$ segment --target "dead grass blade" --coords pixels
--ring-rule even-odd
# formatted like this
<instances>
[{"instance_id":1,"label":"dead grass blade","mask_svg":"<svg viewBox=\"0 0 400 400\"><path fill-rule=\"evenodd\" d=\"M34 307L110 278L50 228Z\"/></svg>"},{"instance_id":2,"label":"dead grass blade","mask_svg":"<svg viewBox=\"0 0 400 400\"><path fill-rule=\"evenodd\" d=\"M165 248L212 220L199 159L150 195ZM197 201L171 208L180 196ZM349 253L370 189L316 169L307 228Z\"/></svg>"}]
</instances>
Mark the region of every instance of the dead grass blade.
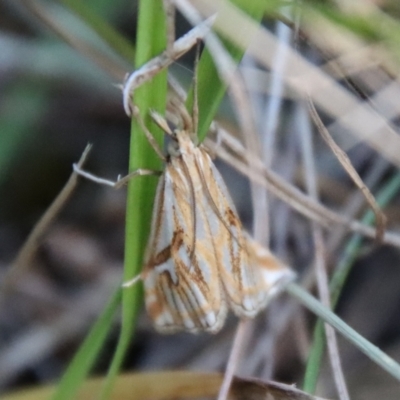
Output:
<instances>
[{"instance_id":1,"label":"dead grass blade","mask_svg":"<svg viewBox=\"0 0 400 400\"><path fill-rule=\"evenodd\" d=\"M152 400L193 399L215 398L222 382L222 375L217 373L208 373L185 371L171 371L167 372L158 372L126 374L119 376L110 400L115 399L121 400L130 399ZM235 377L232 383L232 387L228 399L232 400L238 400L242 399L255 400L328 400L308 394L292 386L275 382ZM49 398L54 390L54 386L46 386L41 388L27 389L2 396L2 400L32 400ZM103 377L88 380L84 384L77 398L78 400L92 398L99 390L103 381Z\"/></svg>"},{"instance_id":2,"label":"dead grass blade","mask_svg":"<svg viewBox=\"0 0 400 400\"><path fill-rule=\"evenodd\" d=\"M51 224L55 219L65 205L75 189L78 179L78 175L76 172L72 172L71 176L63 188L53 202L48 208L40 219L36 224L22 247L18 253L10 268L2 280L0 287L0 303L21 274L29 267L30 262L38 247L39 243ZM82 168L91 149L91 145L90 144L86 146L77 165Z\"/></svg>"},{"instance_id":3,"label":"dead grass blade","mask_svg":"<svg viewBox=\"0 0 400 400\"><path fill-rule=\"evenodd\" d=\"M216 146L212 140L206 139L205 144L224 161L241 173L251 179L266 187L275 195L301 214L315 221L328 228L332 226L332 224L345 226L350 231L359 233L366 237L373 239L376 237L376 230L364 224L359 221L346 218L328 209L308 196L298 189L284 181L279 175L266 168L261 160L257 159L244 148L241 143L226 131L220 128L219 132L221 140L235 155L228 151L222 146ZM385 232L382 242L389 245L400 247L400 235L390 232ZM252 158L252 167L248 166L247 159Z\"/></svg>"},{"instance_id":4,"label":"dead grass blade","mask_svg":"<svg viewBox=\"0 0 400 400\"><path fill-rule=\"evenodd\" d=\"M264 399L273 400L327 400L320 397L314 396L300 390L293 386L271 381L266 382L255 379L235 378L232 384L231 395L230 400L250 399L253 400L266 400Z\"/></svg>"},{"instance_id":5,"label":"dead grass blade","mask_svg":"<svg viewBox=\"0 0 400 400\"><path fill-rule=\"evenodd\" d=\"M328 279L325 242L322 229L314 220L311 224L315 252L314 267L314 271L316 278L319 297L323 305L329 309L332 309L331 304ZM350 399L340 357L335 329L325 322L325 332L327 343L329 359L336 387L340 400L348 400ZM315 201L319 201L319 195L317 185L317 180L315 164L315 154L311 136L312 128L308 122L308 129L302 129L301 144L305 168L305 177L307 189L310 195ZM303 110L304 114L307 111Z\"/></svg>"},{"instance_id":6,"label":"dead grass blade","mask_svg":"<svg viewBox=\"0 0 400 400\"><path fill-rule=\"evenodd\" d=\"M234 374L240 361L241 353L243 348L243 344L246 342L246 338L248 338L250 333L248 327L249 329L249 321L243 320L240 321L236 331L235 337L232 346L221 386L218 395L218 400L223 400L228 399L228 394L230 390L232 383L234 380Z\"/></svg>"},{"instance_id":7,"label":"dead grass blade","mask_svg":"<svg viewBox=\"0 0 400 400\"><path fill-rule=\"evenodd\" d=\"M361 190L374 213L376 218L376 240L381 243L383 240L386 224L386 218L376 201L374 197L353 166L348 156L335 142L324 125L317 112L311 98L308 98L308 103L311 116L321 135L325 141L337 158L340 163L347 172L357 187Z\"/></svg>"}]
</instances>

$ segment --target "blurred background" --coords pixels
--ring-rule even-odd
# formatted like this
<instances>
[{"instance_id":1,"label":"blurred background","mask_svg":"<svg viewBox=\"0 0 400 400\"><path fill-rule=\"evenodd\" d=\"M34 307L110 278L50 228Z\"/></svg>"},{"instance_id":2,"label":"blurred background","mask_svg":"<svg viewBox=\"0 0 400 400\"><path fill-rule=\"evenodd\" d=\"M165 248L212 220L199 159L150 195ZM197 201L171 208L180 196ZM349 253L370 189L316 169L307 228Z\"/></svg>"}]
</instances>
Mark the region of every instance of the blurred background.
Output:
<instances>
[{"instance_id":1,"label":"blurred background","mask_svg":"<svg viewBox=\"0 0 400 400\"><path fill-rule=\"evenodd\" d=\"M73 163L78 161L87 143L93 143L93 148L85 168L103 177L114 179L128 170L130 120L124 113L119 86L127 73L133 70L133 55L127 45L125 55L105 43L93 27L97 19L105 21L131 44L135 43L137 3L124 0L87 1L79 13L76 1L31 1L3 0L0 4L0 271L3 283L0 295L0 387L6 390L48 383L59 378L113 292L121 282L124 250L125 189L115 190L82 180L41 241L34 254L9 281L5 279L29 234L70 177ZM371 122L358 117L356 106L367 104L394 137L398 139L399 119L400 7L397 1L361 0L349 4L338 0L329 2L295 2L288 8L276 1L266 10L262 24L276 39L277 49L259 48L260 53L274 52L275 69L268 69L249 53L242 59L241 68L247 87L266 164L284 180L307 192L303 142L310 142L317 175L316 180L321 203L344 217L361 218L367 208L365 200L314 127L304 102L285 78L290 60L278 43L284 43L316 69L315 82L322 76L329 77L335 90L342 90L354 99L355 112L341 115L337 111L321 110L321 117L337 143L347 152L353 165L374 194L381 193L398 173L400 154L396 157L397 142L389 142L384 134L379 140L388 153L352 132ZM355 253L349 254L353 233L329 228L324 231L328 275L343 261L353 265L336 311L346 322L396 360L400 360L400 252L393 244L378 245L370 240L361 240ZM302 385L315 319L285 294L254 321L238 371L239 375L254 376ZM185 369L224 371L238 319L231 316L222 331L215 336L180 334L164 336L155 332L148 317L142 312L124 368L137 371ZM315 253L310 221L293 210L290 206L271 195L268 204L271 249L297 271L302 282L315 293L312 271ZM340 337L339 346L344 372L352 399L398 399L400 384ZM246 229L252 231L254 214L248 179L217 159L216 164L226 181ZM117 342L120 320L116 315L113 333L108 338L93 372L105 374ZM220 124L240 138L236 111L227 97L221 105L217 118ZM400 219L398 188L396 186L384 211L396 242ZM186 86L191 82L193 53L174 64L170 71ZM326 356L318 387L322 396L337 398L329 363ZM178 37L191 28L180 13L176 20ZM331 87L317 89L329 100ZM347 118L361 123L355 128L343 122ZM332 94L332 110L339 98Z\"/></svg>"}]
</instances>

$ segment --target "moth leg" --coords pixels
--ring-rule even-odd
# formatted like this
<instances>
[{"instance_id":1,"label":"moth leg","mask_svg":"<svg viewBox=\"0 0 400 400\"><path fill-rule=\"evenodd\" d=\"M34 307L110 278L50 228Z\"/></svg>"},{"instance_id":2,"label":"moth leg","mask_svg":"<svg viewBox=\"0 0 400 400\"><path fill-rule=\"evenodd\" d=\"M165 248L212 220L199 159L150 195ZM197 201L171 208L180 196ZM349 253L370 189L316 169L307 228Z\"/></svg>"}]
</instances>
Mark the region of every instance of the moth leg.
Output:
<instances>
[{"instance_id":1,"label":"moth leg","mask_svg":"<svg viewBox=\"0 0 400 400\"><path fill-rule=\"evenodd\" d=\"M110 180L102 178L86 171L81 169L77 164L73 164L73 170L79 175L83 177L96 183L109 186L118 189L124 185L128 183L128 181L132 179L137 176L151 175L155 175L157 176L161 175L162 171L158 171L143 169L139 169L134 171L123 177L118 176L117 180L115 181Z\"/></svg>"}]
</instances>

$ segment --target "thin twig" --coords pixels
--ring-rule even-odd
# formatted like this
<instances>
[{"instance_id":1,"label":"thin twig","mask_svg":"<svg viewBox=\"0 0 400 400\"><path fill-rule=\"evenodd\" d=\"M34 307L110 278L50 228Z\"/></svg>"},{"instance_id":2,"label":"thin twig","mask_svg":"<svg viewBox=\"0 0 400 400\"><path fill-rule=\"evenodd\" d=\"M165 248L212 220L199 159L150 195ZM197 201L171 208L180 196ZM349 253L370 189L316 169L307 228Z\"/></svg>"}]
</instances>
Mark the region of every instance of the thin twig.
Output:
<instances>
[{"instance_id":1,"label":"thin twig","mask_svg":"<svg viewBox=\"0 0 400 400\"><path fill-rule=\"evenodd\" d=\"M224 400L228 398L228 395L235 372L238 364L240 360L241 352L243 348L243 344L248 334L249 321L244 320L240 321L236 331L235 337L233 342L223 380L218 396L218 400Z\"/></svg>"},{"instance_id":2,"label":"thin twig","mask_svg":"<svg viewBox=\"0 0 400 400\"><path fill-rule=\"evenodd\" d=\"M166 17L167 39L167 48L166 50L168 55L172 56L173 54L173 48L175 40L175 16L176 18L175 8L171 2L171 0L163 0L163 4L164 10Z\"/></svg>"},{"instance_id":3,"label":"thin twig","mask_svg":"<svg viewBox=\"0 0 400 400\"><path fill-rule=\"evenodd\" d=\"M328 277L326 269L326 253L322 230L317 223L312 221L312 231L315 250L315 272L319 296L323 305L329 309L331 309L330 293L328 283ZM329 325L325 323L325 329L330 361L338 394L341 400L349 400L349 396L339 354L336 335L334 329ZM308 122L307 129L302 130L301 142L306 175L305 177L307 189L311 196L315 201L319 201L318 191L316 183L316 179L317 181L314 159L315 156L311 136L311 127ZM304 108L304 104L298 105Z\"/></svg>"},{"instance_id":4,"label":"thin twig","mask_svg":"<svg viewBox=\"0 0 400 400\"><path fill-rule=\"evenodd\" d=\"M237 63L233 59L216 34L211 31L204 39L206 45L208 50L212 56L221 81L225 83L236 109L243 138L247 149L253 154L260 154L260 148L252 110L250 106L250 101L245 86L243 77L237 67ZM202 24L202 15L186 0L173 0L178 8L193 25ZM256 182L251 182L251 187L253 208L259 219L263 221L267 220L267 210L260 207L257 201L259 191ZM248 159L249 164L252 165L252 159Z\"/></svg>"},{"instance_id":5,"label":"thin twig","mask_svg":"<svg viewBox=\"0 0 400 400\"><path fill-rule=\"evenodd\" d=\"M378 183L382 181L385 174L390 166L389 162L384 159L385 158L378 157L368 170L364 179L367 186L373 189ZM357 191L343 209L343 214L353 218L358 215L359 215L365 205L365 198L361 192ZM337 254L337 250L341 242L343 241L347 231L343 226L339 226L333 230L327 241L327 250L329 255ZM381 209L382 205L380 205Z\"/></svg>"},{"instance_id":6,"label":"thin twig","mask_svg":"<svg viewBox=\"0 0 400 400\"><path fill-rule=\"evenodd\" d=\"M252 154L259 154L258 137L256 131L253 114L242 76L238 70L236 63L217 36L211 31L204 39L206 45L208 50L212 56L221 81L225 83L237 111L240 125L246 146ZM232 377L237 366L235 360L235 348L241 348L243 337L239 333L235 339L235 345L228 363L224 383L218 398L220 400L224 400L227 398ZM173 0L179 9L194 26L202 23L202 17L192 5L187 0ZM267 220L264 216L267 210L258 208L257 199L258 187L256 182L251 182L251 186L253 209L257 210L258 217L262 220ZM252 164L252 159L248 160L250 167Z\"/></svg>"},{"instance_id":7,"label":"thin twig","mask_svg":"<svg viewBox=\"0 0 400 400\"><path fill-rule=\"evenodd\" d=\"M376 218L376 240L381 243L385 230L386 222L386 218L369 189L364 183L352 164L348 156L335 142L324 125L317 112L311 98L308 98L308 103L311 116L321 135L336 156L340 163L350 176L359 189L361 190L374 213Z\"/></svg>"},{"instance_id":8,"label":"thin twig","mask_svg":"<svg viewBox=\"0 0 400 400\"><path fill-rule=\"evenodd\" d=\"M291 47L293 38L296 32L278 21L275 29L278 45L275 51L274 66L270 71L271 77L271 83L267 85L270 91L265 111L260 116L264 138L263 149L265 164L268 169L272 166L275 153L274 148L274 144L276 140L279 118L283 102L285 89L284 78L288 60L287 55L287 49ZM274 211L269 217L279 223L274 225L276 238L276 249L279 255L283 255L287 234L290 224L286 223L290 213L290 208L273 204L269 196L266 201L274 208ZM288 157L291 161L286 164L285 171L280 171L287 176L292 174L296 156L292 154L293 157ZM288 15L293 13L296 2L292 6L280 8L282 12ZM256 62L253 57L254 64Z\"/></svg>"},{"instance_id":9,"label":"thin twig","mask_svg":"<svg viewBox=\"0 0 400 400\"><path fill-rule=\"evenodd\" d=\"M10 268L4 276L0 286L0 302L2 301L18 278L29 266L42 238L49 228L52 223L65 205L75 189L78 179L78 175L74 170L65 185L53 202L47 209L40 219L36 224L12 263ZM77 166L82 167L86 160L92 146L88 144L83 152Z\"/></svg>"},{"instance_id":10,"label":"thin twig","mask_svg":"<svg viewBox=\"0 0 400 400\"><path fill-rule=\"evenodd\" d=\"M359 221L346 218L328 209L315 201L298 189L282 180L280 176L272 171L265 168L262 162L248 152L237 139L234 138L223 129L219 129L220 139L228 145L231 150L244 159L252 158L254 168L250 168L247 164L231 154L222 146L215 146L211 140L206 138L205 144L213 150L219 157L241 173L253 180L266 187L279 198L284 201L301 214L309 218L318 222L322 225L329 228L332 224L345 226L350 231L357 232L368 238L374 239L376 236L376 230L364 224ZM386 231L382 243L388 244L396 247L400 247L400 236L395 233Z\"/></svg>"},{"instance_id":11,"label":"thin twig","mask_svg":"<svg viewBox=\"0 0 400 400\"><path fill-rule=\"evenodd\" d=\"M253 209L252 228L253 236L258 242L268 246L270 242L270 224L269 201L267 192L264 187L260 185L256 185L252 193L253 205ZM252 107L256 120L260 122L257 124L260 135L260 141L265 142L266 138L270 133L266 132L263 125L265 112L264 102L264 96L255 90L250 89L259 85L259 79L255 74L249 73L254 64L254 60L245 54L241 62L240 69L243 75L249 95L250 105ZM260 153L260 158L267 162L268 158L266 155L264 147L262 143L260 143L260 148L263 149Z\"/></svg>"}]
</instances>

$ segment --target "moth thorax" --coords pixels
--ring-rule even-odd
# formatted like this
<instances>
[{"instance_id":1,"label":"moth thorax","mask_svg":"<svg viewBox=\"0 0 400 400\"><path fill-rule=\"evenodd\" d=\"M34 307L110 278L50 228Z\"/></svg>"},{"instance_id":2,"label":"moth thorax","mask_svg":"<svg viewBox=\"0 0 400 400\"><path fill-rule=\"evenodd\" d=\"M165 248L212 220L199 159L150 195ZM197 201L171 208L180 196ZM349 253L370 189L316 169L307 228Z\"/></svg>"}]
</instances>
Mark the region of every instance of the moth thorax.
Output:
<instances>
[{"instance_id":1,"label":"moth thorax","mask_svg":"<svg viewBox=\"0 0 400 400\"><path fill-rule=\"evenodd\" d=\"M188 154L192 153L195 147L196 147L193 141L192 135L187 131L185 130L177 130L175 131L177 142L178 140L180 152L182 154Z\"/></svg>"}]
</instances>

